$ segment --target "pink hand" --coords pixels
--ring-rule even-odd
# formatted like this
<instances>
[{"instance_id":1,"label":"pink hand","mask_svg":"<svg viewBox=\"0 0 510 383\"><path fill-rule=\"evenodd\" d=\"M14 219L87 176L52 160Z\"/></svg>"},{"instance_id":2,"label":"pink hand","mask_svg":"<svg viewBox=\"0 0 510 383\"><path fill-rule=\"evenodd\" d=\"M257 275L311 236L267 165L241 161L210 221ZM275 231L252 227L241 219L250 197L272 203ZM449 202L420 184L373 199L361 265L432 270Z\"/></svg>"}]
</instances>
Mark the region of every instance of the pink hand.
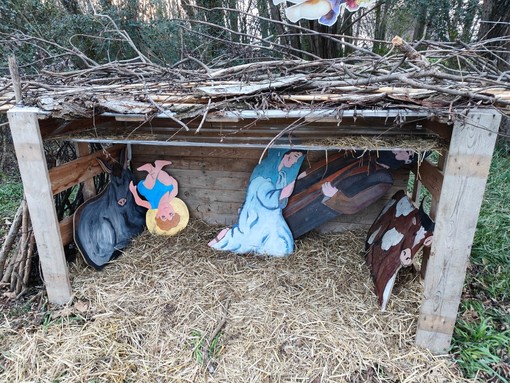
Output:
<instances>
[{"instance_id":1,"label":"pink hand","mask_svg":"<svg viewBox=\"0 0 510 383\"><path fill-rule=\"evenodd\" d=\"M280 199L289 198L292 193L294 188L295 182L292 182L292 183L283 188L281 193L280 195Z\"/></svg>"},{"instance_id":2,"label":"pink hand","mask_svg":"<svg viewBox=\"0 0 510 383\"><path fill-rule=\"evenodd\" d=\"M330 198L334 196L338 191L338 190L336 187L332 186L330 182L327 182L322 185L322 192L325 196Z\"/></svg>"}]
</instances>

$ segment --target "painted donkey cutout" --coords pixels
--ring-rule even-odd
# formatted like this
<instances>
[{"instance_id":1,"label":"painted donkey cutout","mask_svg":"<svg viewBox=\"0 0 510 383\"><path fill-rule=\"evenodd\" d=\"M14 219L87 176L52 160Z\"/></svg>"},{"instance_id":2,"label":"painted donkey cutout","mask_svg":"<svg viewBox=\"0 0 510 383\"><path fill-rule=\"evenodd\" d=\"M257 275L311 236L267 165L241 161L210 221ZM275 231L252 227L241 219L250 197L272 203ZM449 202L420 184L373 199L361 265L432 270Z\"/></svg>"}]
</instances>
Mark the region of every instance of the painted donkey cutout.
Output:
<instances>
[{"instance_id":1,"label":"painted donkey cutout","mask_svg":"<svg viewBox=\"0 0 510 383\"><path fill-rule=\"evenodd\" d=\"M81 205L74 214L74 237L76 245L87 263L99 271L111 260L121 254L120 250L126 247L132 239L143 231L145 227L145 216L146 210L136 204L133 196L129 190L129 185L133 180L133 174L128 168L124 149L120 156L122 163L116 162L110 163L98 158L100 165L110 176L110 183L100 194L90 199Z\"/></svg>"}]
</instances>

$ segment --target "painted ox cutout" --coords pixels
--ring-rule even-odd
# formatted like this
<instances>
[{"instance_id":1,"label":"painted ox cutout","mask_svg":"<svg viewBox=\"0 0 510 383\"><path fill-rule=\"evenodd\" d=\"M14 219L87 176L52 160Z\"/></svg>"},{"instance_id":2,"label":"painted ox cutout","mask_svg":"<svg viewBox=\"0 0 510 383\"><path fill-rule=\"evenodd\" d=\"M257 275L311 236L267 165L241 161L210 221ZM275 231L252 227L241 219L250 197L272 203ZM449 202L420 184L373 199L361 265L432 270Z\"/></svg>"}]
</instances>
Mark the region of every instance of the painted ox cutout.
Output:
<instances>
[{"instance_id":1,"label":"painted ox cutout","mask_svg":"<svg viewBox=\"0 0 510 383\"><path fill-rule=\"evenodd\" d=\"M366 250L366 262L370 269L375 286L375 292L382 310L386 309L395 281L398 272L401 268L412 264L412 259L421 247L431 245L434 227L434 223L424 211L422 206L416 208L404 191L400 190L388 201L374 222L369 230L365 244Z\"/></svg>"},{"instance_id":2,"label":"painted ox cutout","mask_svg":"<svg viewBox=\"0 0 510 383\"><path fill-rule=\"evenodd\" d=\"M317 20L321 25L332 26L337 20L342 8L343 7L352 12L357 11L360 7L367 8L371 6L375 3L375 0L287 0L290 2L296 4L285 9L286 16L291 22L295 23L301 19L312 20ZM273 4L277 5L284 2L286 0L273 0Z\"/></svg>"},{"instance_id":3,"label":"painted ox cutout","mask_svg":"<svg viewBox=\"0 0 510 383\"><path fill-rule=\"evenodd\" d=\"M127 167L127 159L124 154L126 150L122 150L121 154L122 164L118 162L109 163L98 158L100 165L110 176L110 183L101 193L85 202L78 208L73 217L74 225L74 240L80 252L87 263L99 271L112 259L118 256L121 250L127 246L133 237L141 233L145 227L145 209L137 206L129 190L129 184L133 179L133 175Z\"/></svg>"},{"instance_id":4,"label":"painted ox cutout","mask_svg":"<svg viewBox=\"0 0 510 383\"><path fill-rule=\"evenodd\" d=\"M255 167L250 178L244 203L240 211L237 223L230 228L224 229L213 240L209 242L209 246L219 250L224 250L239 253L253 253L278 257L286 256L293 252L294 244L293 236L282 214L282 210L287 204L288 198L292 194L296 178L304 157L302 152L293 150L270 149L266 158Z\"/></svg>"}]
</instances>

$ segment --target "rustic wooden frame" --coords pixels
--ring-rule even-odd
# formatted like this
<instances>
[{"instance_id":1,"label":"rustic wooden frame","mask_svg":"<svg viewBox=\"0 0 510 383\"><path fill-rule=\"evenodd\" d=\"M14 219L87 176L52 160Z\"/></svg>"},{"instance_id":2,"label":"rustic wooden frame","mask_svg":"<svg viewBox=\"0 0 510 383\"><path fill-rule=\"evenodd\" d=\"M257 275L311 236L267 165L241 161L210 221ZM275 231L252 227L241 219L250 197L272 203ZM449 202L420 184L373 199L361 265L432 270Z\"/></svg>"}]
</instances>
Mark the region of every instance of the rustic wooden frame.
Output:
<instances>
[{"instance_id":1,"label":"rustic wooden frame","mask_svg":"<svg viewBox=\"0 0 510 383\"><path fill-rule=\"evenodd\" d=\"M469 256L501 117L496 110L482 110L469 112L465 118L455 122L452 129L438 129L440 135L450 139L450 146L444 157L444 162L437 166L425 161L416 172L418 177L413 197L417 197L417 189L421 183L430 190L433 197L433 210L436 220L435 236L425 278L424 296L419 315L416 343L436 353L447 352L450 343L459 304ZM94 194L91 178L100 171L95 159L100 153L89 154L85 143L78 144L79 159L49 171L46 166L37 108L14 107L8 113L14 143L37 244L49 300L54 303L61 304L70 302L72 295L68 272L62 245L72 240L72 222L68 220L58 223L52 197L56 192L85 181L88 195ZM237 113L222 118L239 119ZM324 111L322 118L334 118ZM282 112L276 118L289 115ZM119 148L113 147L108 150L113 152Z\"/></svg>"},{"instance_id":2,"label":"rustic wooden frame","mask_svg":"<svg viewBox=\"0 0 510 383\"><path fill-rule=\"evenodd\" d=\"M443 179L437 204L436 223L433 242L424 282L424 295L420 310L417 332L416 343L436 353L446 353L449 348L460 302L467 266L486 183L494 150L501 117L497 111L470 112L465 119L454 123L450 144L443 171L437 170L437 177L442 173Z\"/></svg>"}]
</instances>

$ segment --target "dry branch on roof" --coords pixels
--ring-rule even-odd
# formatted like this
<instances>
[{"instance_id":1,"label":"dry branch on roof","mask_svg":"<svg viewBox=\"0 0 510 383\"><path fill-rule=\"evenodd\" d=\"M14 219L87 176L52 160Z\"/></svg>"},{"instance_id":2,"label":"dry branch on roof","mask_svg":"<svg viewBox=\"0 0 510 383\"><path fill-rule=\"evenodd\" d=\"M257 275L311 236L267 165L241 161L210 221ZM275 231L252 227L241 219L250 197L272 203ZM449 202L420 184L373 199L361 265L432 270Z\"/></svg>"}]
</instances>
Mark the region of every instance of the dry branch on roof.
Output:
<instances>
[{"instance_id":1,"label":"dry branch on roof","mask_svg":"<svg viewBox=\"0 0 510 383\"><path fill-rule=\"evenodd\" d=\"M472 107L496 107L510 114L510 72L502 72L486 58L488 41L470 44L423 41L419 44L427 48L418 51L398 36L393 39L394 49L382 57L360 48L349 56L333 59L319 59L311 61L300 59L281 59L258 61L230 67L216 67L192 57L185 58L171 67L164 67L142 59L96 65L87 60L87 68L63 72L44 69L39 74L22 78L23 105L35 106L59 118L88 117L105 112L151 116L163 113L172 116L177 120L200 116L207 112L230 110L249 110L325 108L340 110L359 108L400 108L417 107L432 110L436 113ZM9 109L15 101L10 78L1 78L0 83L0 111Z\"/></svg>"}]
</instances>

